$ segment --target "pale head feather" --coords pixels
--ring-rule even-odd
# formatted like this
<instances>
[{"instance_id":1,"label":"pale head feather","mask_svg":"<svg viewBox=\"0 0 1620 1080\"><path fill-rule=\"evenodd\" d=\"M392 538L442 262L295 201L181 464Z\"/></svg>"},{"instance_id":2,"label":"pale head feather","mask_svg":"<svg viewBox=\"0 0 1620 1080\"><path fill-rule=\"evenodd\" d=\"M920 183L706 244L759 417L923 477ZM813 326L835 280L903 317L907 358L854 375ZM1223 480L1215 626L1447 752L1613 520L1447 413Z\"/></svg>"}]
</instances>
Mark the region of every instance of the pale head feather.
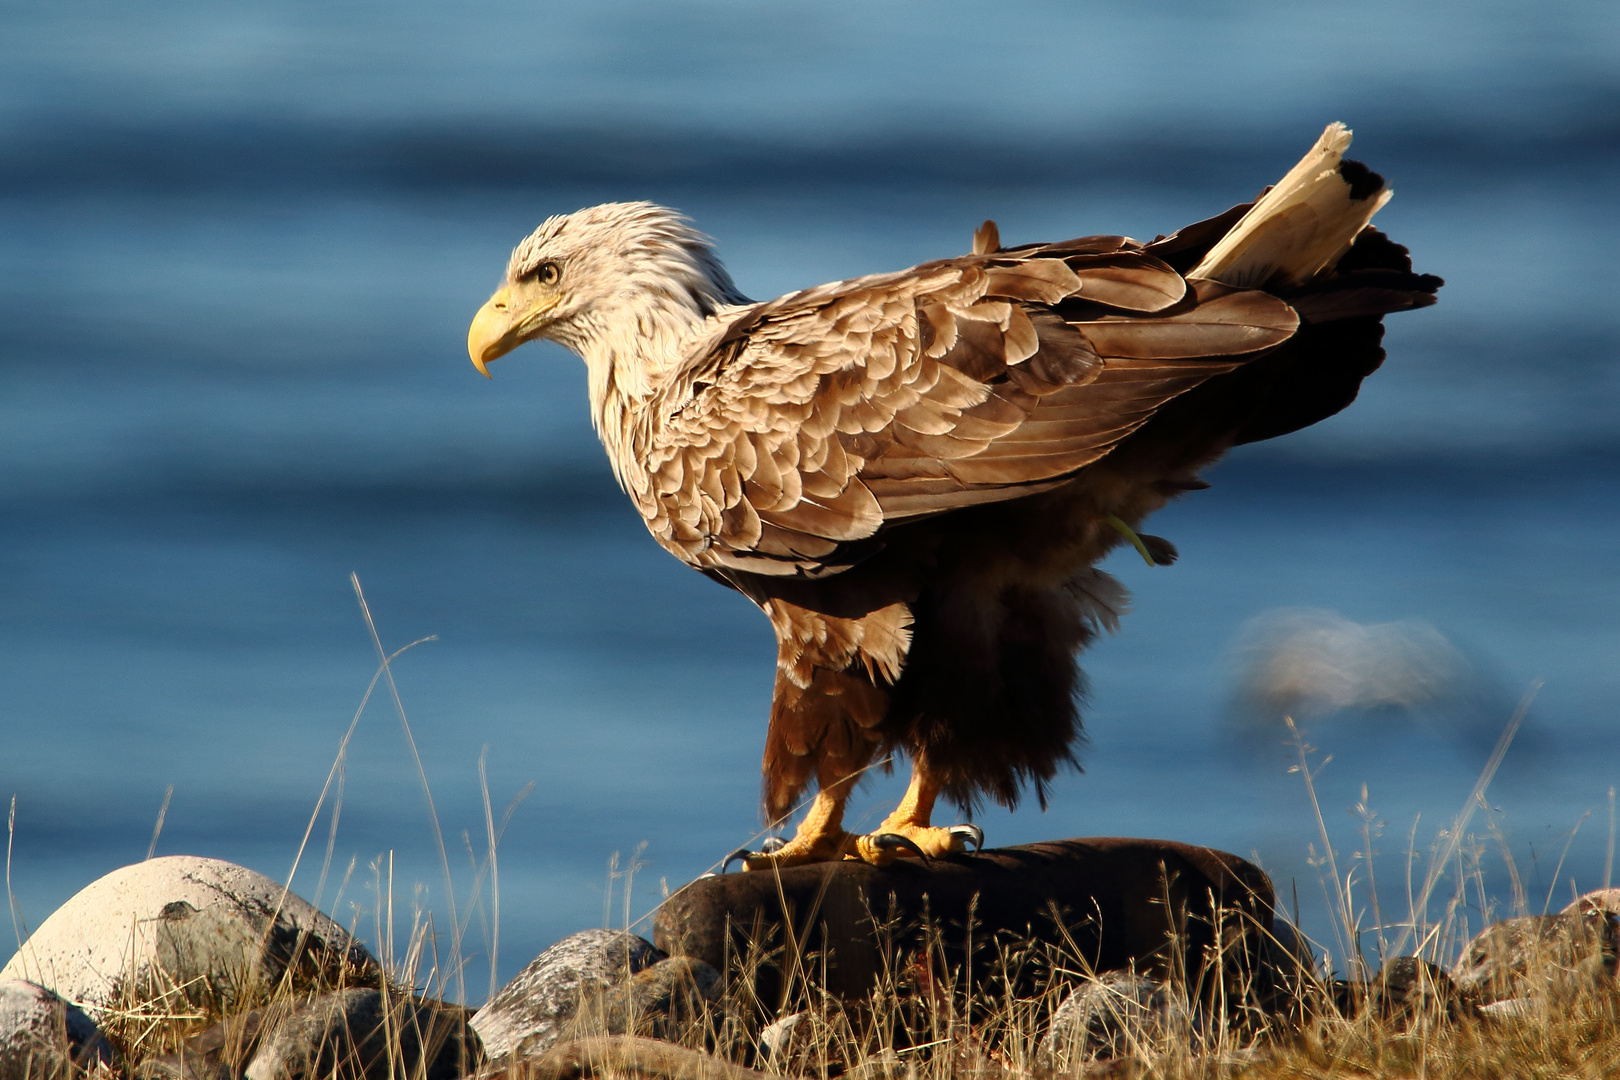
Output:
<instances>
[{"instance_id":1,"label":"pale head feather","mask_svg":"<svg viewBox=\"0 0 1620 1080\"><path fill-rule=\"evenodd\" d=\"M627 431L639 403L660 388L665 378L679 367L689 346L703 333L707 320L748 303L714 253L711 241L677 211L646 202L604 204L549 218L513 250L507 270L508 281L516 283L548 262L557 265L560 299L543 334L582 356L589 370L592 417L618 471L626 467Z\"/></svg>"},{"instance_id":2,"label":"pale head feather","mask_svg":"<svg viewBox=\"0 0 1620 1080\"><path fill-rule=\"evenodd\" d=\"M642 334L688 328L726 307L748 303L714 253L711 239L691 226L689 219L676 211L647 202L601 204L569 214L550 217L512 251L506 277L514 283L549 261L559 267L563 298L546 335L584 355L605 336L622 327Z\"/></svg>"}]
</instances>

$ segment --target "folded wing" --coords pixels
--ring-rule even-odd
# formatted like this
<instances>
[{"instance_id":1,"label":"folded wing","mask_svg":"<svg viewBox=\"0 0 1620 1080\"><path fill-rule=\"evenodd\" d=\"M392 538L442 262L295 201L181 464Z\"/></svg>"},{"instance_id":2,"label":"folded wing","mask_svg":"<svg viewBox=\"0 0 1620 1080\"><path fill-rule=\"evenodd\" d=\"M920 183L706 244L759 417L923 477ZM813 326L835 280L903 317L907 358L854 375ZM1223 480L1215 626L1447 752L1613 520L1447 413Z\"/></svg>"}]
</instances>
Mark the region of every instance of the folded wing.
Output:
<instances>
[{"instance_id":1,"label":"folded wing","mask_svg":"<svg viewBox=\"0 0 1620 1080\"><path fill-rule=\"evenodd\" d=\"M659 541L693 566L776 575L818 575L839 571L866 555L886 525L1048 489L1106 454L1176 396L1289 340L1300 324L1289 304L1265 292L1184 277L1169 265L1122 237L1092 237L1061 244L988 252L793 294L743 313L672 381L639 437L646 476L631 478L632 493Z\"/></svg>"}]
</instances>

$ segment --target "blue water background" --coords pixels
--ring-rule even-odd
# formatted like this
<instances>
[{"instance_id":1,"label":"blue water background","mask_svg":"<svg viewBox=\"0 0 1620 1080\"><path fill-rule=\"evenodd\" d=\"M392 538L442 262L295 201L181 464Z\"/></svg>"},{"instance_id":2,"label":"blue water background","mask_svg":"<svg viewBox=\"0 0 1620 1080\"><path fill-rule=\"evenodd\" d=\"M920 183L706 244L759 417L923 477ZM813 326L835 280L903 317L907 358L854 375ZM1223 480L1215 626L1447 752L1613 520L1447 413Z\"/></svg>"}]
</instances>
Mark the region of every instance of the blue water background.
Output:
<instances>
[{"instance_id":1,"label":"blue water background","mask_svg":"<svg viewBox=\"0 0 1620 1080\"><path fill-rule=\"evenodd\" d=\"M752 836L774 650L762 615L658 550L614 485L587 423L582 364L549 344L503 359L487 383L466 364L463 332L515 243L546 215L609 199L652 198L690 212L754 297L961 252L985 216L1009 243L1110 231L1148 238L1253 196L1338 118L1398 193L1379 222L1447 283L1439 308L1389 319L1390 360L1346 414L1282 441L1243 449L1152 525L1184 554L1174 569L1149 569L1128 552L1109 565L1136 594L1124 631L1090 652L1087 772L1058 782L1050 808L981 814L993 844L1109 833L1169 837L1257 856L1318 937L1331 938L1310 850L1317 825L1279 733L1244 737L1226 715L1241 627L1274 607L1329 608L1361 622L1426 619L1473 657L1501 699L1489 723L1437 725L1396 715L1340 717L1312 728L1323 813L1348 866L1360 785L1388 825L1378 864L1396 908L1409 829L1421 854L1459 808L1520 693L1546 682L1489 795L1535 907L1604 882L1611 786L1620 781L1620 339L1614 302L1620 119L1620 7L1587 3L1005 3L295 3L0 6L0 794L17 799L9 885L29 926L98 875L145 856L166 787L175 788L156 851L226 857L283 880L377 658L347 580L357 572L387 648L437 634L396 661L397 679L441 820L463 915L487 841L477 765L484 746L494 817L531 782L501 841L500 979L564 933L625 917L607 862L644 844L630 918ZM347 864L357 868L334 912L374 940L375 862L392 852L396 906L431 907L446 948L449 907L422 788L390 699L379 691L348 748L328 907ZM487 993L487 934L471 917L466 999ZM324 813L294 886L314 899L329 821ZM900 776L863 789L855 816L873 824L898 792ZM1487 843L1487 889L1506 898L1504 862Z\"/></svg>"}]
</instances>

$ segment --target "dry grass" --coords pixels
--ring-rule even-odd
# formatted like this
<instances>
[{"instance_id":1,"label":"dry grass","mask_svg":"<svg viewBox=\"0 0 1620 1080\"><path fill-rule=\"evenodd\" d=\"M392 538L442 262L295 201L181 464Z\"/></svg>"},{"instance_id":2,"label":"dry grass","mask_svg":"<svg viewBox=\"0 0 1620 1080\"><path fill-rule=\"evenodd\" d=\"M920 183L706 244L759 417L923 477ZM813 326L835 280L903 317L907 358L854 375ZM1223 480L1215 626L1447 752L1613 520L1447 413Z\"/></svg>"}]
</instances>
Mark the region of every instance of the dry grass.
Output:
<instances>
[{"instance_id":1,"label":"dry grass","mask_svg":"<svg viewBox=\"0 0 1620 1080\"><path fill-rule=\"evenodd\" d=\"M1519 985L1514 1015L1482 1014L1427 987L1401 1003L1382 991L1374 974L1385 959L1408 954L1449 969L1481 924L1504 914L1533 914L1504 839L1487 812L1486 839L1467 830L1524 711L1520 708L1461 813L1434 838L1421 877L1414 833L1407 846L1405 918L1391 920L1379 904L1372 851L1382 826L1362 796L1360 846L1341 862L1317 807L1319 851L1312 849L1333 914L1328 949L1284 929L1274 936L1234 914L1218 928L1209 954L1151 968L1162 992L1144 1008L1109 973L1090 970L1082 951L1063 933L980 935L962 963L962 941L975 927L904 926L875 916L871 924L885 961L866 996L844 1001L827 991L830 958L758 926L739 936L713 1000L691 999L673 1015L636 1016L585 1003L561 1044L544 1058L508 1070L512 1080L552 1080L585 1074L689 1080L757 1080L762 1076L862 1080L1047 1080L1054 1077L1620 1077L1620 1004L1612 969L1573 971L1556 956ZM239 1070L259 1033L301 1007L312 993L379 988L387 1001L383 1055L366 1075L423 1080L422 1055L401 1050L416 1022L410 1005L426 997L462 1001L468 930L477 918L489 956L497 951L499 916L497 845L502 826L491 812L485 787L486 851L474 855L473 893L456 907L442 837L435 826L452 916L446 929L413 905L408 927L396 927L391 860L373 865L369 913L383 977L338 966L267 985L246 975L226 1003L186 986L149 987L114 1006L103 1024L129 1074L211 1037L213 1058ZM1053 1042L1053 1014L1078 989L1096 996L1091 1038ZM1486 852L1505 861L1514 888L1507 912L1494 912L1485 883ZM337 827L346 734L327 785L335 794L316 904L327 879ZM409 726L385 653L366 612L381 662L371 687L385 686L408 738ZM624 871L611 868L608 894L622 880L623 926L629 927L634 857ZM1315 805L1313 753L1297 735L1300 774ZM358 1075L354 1061L315 1069L309 1077ZM1328 959L1335 956L1347 979L1335 980ZM303 841L307 844L322 809L318 803Z\"/></svg>"},{"instance_id":2,"label":"dry grass","mask_svg":"<svg viewBox=\"0 0 1620 1080\"><path fill-rule=\"evenodd\" d=\"M1370 1077L1595 1077L1620 1075L1620 999L1611 980L1572 983L1550 976L1524 993L1524 1015L1500 1018L1449 1015L1433 1000L1406 1011L1382 1010L1346 1000L1322 974L1299 968L1287 990L1299 1007L1265 1014L1254 1007L1272 988L1256 985L1256 973L1231 957L1212 956L1210 977L1189 982L1170 976L1167 1002L1147 1024L1128 1000L1114 995L1116 1043L1112 1056L1076 1047L1053 1054L1045 1044L1054 1010L1076 987L1104 984L1071 949L1038 944L988 949L974 987L963 968L944 965L944 931L927 927L922 948L906 949L903 928L878 921L878 932L895 942L887 969L864 1000L844 1002L824 992L826 954L792 956L779 940L753 944L733 957L718 997L676 1018L635 1016L608 1025L587 1004L567 1035L571 1041L540 1061L511 1072L515 1080L592 1074L722 1080L757 1080L757 1075L880 1080L1044 1080L1057 1076L1321 1078ZM119 1015L109 1027L131 1067L170 1051L219 1015L193 1005L169 1011L156 999ZM395 1024L411 1023L403 1005L424 948L409 949L392 971ZM305 999L284 984L257 1003L265 1020L291 1012ZM765 968L791 972L787 988L768 1002L754 993ZM420 1058L395 1047L393 1069L371 1075L420 1076ZM789 1016L797 1019L771 1053L762 1037L770 1024ZM692 1053L677 1056L621 1036L656 1035ZM235 1030L238 1051L251 1044L251 1030ZM244 1061L226 1048L226 1061Z\"/></svg>"}]
</instances>

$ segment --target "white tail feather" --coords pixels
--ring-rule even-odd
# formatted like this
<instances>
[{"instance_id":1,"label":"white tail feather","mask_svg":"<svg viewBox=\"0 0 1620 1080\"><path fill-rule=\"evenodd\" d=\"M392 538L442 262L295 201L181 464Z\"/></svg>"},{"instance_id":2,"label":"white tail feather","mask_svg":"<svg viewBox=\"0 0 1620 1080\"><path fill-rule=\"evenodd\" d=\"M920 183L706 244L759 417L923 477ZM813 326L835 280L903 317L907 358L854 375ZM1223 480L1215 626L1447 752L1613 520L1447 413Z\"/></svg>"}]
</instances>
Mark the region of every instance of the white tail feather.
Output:
<instances>
[{"instance_id":1,"label":"white tail feather","mask_svg":"<svg viewBox=\"0 0 1620 1080\"><path fill-rule=\"evenodd\" d=\"M1188 275L1237 286L1283 288L1303 284L1339 259L1393 193L1382 186L1358 199L1351 197L1352 185L1340 172L1341 158L1351 144L1352 132L1342 123L1330 124L1312 149L1271 190L1264 195Z\"/></svg>"}]
</instances>

